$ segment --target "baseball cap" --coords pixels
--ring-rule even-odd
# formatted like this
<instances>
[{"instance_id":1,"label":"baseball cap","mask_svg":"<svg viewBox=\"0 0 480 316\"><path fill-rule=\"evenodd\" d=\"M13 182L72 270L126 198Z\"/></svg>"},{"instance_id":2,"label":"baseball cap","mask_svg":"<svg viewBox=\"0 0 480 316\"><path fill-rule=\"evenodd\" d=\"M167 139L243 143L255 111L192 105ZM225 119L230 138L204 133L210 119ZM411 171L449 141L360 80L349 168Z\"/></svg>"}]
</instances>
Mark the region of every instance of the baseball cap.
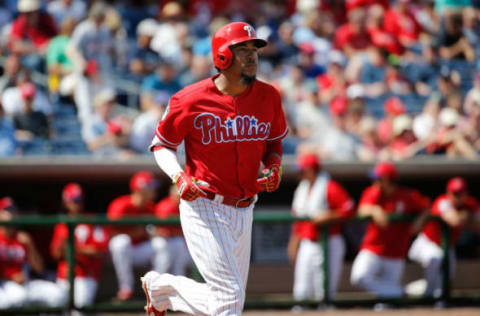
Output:
<instances>
[{"instance_id":1,"label":"baseball cap","mask_svg":"<svg viewBox=\"0 0 480 316\"><path fill-rule=\"evenodd\" d=\"M122 126L121 122L117 119L112 119L108 121L107 125L107 129L110 133L114 135L118 135L122 133Z\"/></svg>"},{"instance_id":2,"label":"baseball cap","mask_svg":"<svg viewBox=\"0 0 480 316\"><path fill-rule=\"evenodd\" d=\"M24 13L36 11L40 9L40 1L38 0L19 0L17 6L17 10L22 13Z\"/></svg>"},{"instance_id":3,"label":"baseball cap","mask_svg":"<svg viewBox=\"0 0 480 316\"><path fill-rule=\"evenodd\" d=\"M413 124L412 120L410 116L406 114L401 114L403 115L396 116L393 121L393 133L396 137L400 135L405 131L411 130Z\"/></svg>"},{"instance_id":4,"label":"baseball cap","mask_svg":"<svg viewBox=\"0 0 480 316\"><path fill-rule=\"evenodd\" d=\"M137 31L137 35L154 36L156 32L157 28L157 23L154 19L150 18L141 21L138 25L136 31Z\"/></svg>"},{"instance_id":5,"label":"baseball cap","mask_svg":"<svg viewBox=\"0 0 480 316\"><path fill-rule=\"evenodd\" d=\"M299 47L300 51L307 54L313 54L315 53L315 49L314 49L313 45L307 42L304 42L299 45Z\"/></svg>"},{"instance_id":6,"label":"baseball cap","mask_svg":"<svg viewBox=\"0 0 480 316\"><path fill-rule=\"evenodd\" d=\"M384 112L389 114L398 115L404 114L406 111L404 103L402 102L400 98L396 97L390 97L385 101L384 106Z\"/></svg>"},{"instance_id":7,"label":"baseball cap","mask_svg":"<svg viewBox=\"0 0 480 316\"><path fill-rule=\"evenodd\" d=\"M95 95L94 100L93 102L95 107L99 107L108 102L116 100L115 99L115 93L113 90L109 89L105 89L103 90L102 90Z\"/></svg>"},{"instance_id":8,"label":"baseball cap","mask_svg":"<svg viewBox=\"0 0 480 316\"><path fill-rule=\"evenodd\" d=\"M447 127L455 126L458 122L460 118L458 113L455 109L446 107L447 108L442 109L439 114L439 120L441 125Z\"/></svg>"},{"instance_id":9,"label":"baseball cap","mask_svg":"<svg viewBox=\"0 0 480 316\"><path fill-rule=\"evenodd\" d=\"M455 177L451 179L450 179L447 184L447 192L454 193L463 192L467 190L467 186L466 182L463 178L459 177Z\"/></svg>"},{"instance_id":10,"label":"baseball cap","mask_svg":"<svg viewBox=\"0 0 480 316\"><path fill-rule=\"evenodd\" d=\"M375 179L375 180L383 178L395 179L399 176L398 175L396 168L394 164L390 162L380 162L376 164L376 165L370 172L369 174L370 178Z\"/></svg>"},{"instance_id":11,"label":"baseball cap","mask_svg":"<svg viewBox=\"0 0 480 316\"><path fill-rule=\"evenodd\" d=\"M331 101L330 106L330 111L333 115L337 116L342 115L347 113L348 109L348 99L344 97L339 97L337 96Z\"/></svg>"},{"instance_id":12,"label":"baseball cap","mask_svg":"<svg viewBox=\"0 0 480 316\"><path fill-rule=\"evenodd\" d=\"M36 92L36 88L34 84L27 82L28 83L23 83L20 88L20 92L21 96L23 99L32 98L35 96Z\"/></svg>"},{"instance_id":13,"label":"baseball cap","mask_svg":"<svg viewBox=\"0 0 480 316\"><path fill-rule=\"evenodd\" d=\"M297 161L297 166L298 166L300 170L311 169L319 169L321 166L318 156L314 153L303 153L298 156Z\"/></svg>"},{"instance_id":14,"label":"baseball cap","mask_svg":"<svg viewBox=\"0 0 480 316\"><path fill-rule=\"evenodd\" d=\"M76 183L68 183L64 188L62 193L62 197L63 201L68 202L78 202L83 200L84 196L83 191L80 185Z\"/></svg>"},{"instance_id":15,"label":"baseball cap","mask_svg":"<svg viewBox=\"0 0 480 316\"><path fill-rule=\"evenodd\" d=\"M156 189L158 186L158 181L157 181L152 173L148 171L141 171L136 173L132 176L132 177L130 181L130 189L132 192L136 192L141 190L150 189Z\"/></svg>"},{"instance_id":16,"label":"baseball cap","mask_svg":"<svg viewBox=\"0 0 480 316\"><path fill-rule=\"evenodd\" d=\"M0 201L0 210L15 211L17 210L17 208L12 198L7 196L8 197L1 198Z\"/></svg>"}]
</instances>

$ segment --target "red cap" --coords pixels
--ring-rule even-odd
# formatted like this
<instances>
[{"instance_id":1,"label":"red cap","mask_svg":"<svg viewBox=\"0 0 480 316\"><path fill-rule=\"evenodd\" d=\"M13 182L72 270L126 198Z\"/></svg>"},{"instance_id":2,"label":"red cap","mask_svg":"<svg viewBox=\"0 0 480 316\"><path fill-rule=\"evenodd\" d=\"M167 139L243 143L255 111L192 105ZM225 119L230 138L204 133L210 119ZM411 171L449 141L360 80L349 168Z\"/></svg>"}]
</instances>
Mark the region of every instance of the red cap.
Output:
<instances>
[{"instance_id":1,"label":"red cap","mask_svg":"<svg viewBox=\"0 0 480 316\"><path fill-rule=\"evenodd\" d=\"M14 202L12 198L8 197L5 197L0 199L0 211L3 210L16 210L16 207Z\"/></svg>"},{"instance_id":2,"label":"red cap","mask_svg":"<svg viewBox=\"0 0 480 316\"><path fill-rule=\"evenodd\" d=\"M346 114L348 110L348 99L344 97L336 97L331 101L330 106L330 110L332 114L336 116Z\"/></svg>"},{"instance_id":3,"label":"red cap","mask_svg":"<svg viewBox=\"0 0 480 316\"><path fill-rule=\"evenodd\" d=\"M451 193L454 193L463 192L467 190L467 186L466 182L463 178L459 177L455 177L455 178L450 179L447 184L447 191Z\"/></svg>"},{"instance_id":4,"label":"red cap","mask_svg":"<svg viewBox=\"0 0 480 316\"><path fill-rule=\"evenodd\" d=\"M386 178L395 179L397 178L398 174L396 168L394 164L390 162L379 162L370 173L370 177L374 179Z\"/></svg>"},{"instance_id":5,"label":"red cap","mask_svg":"<svg viewBox=\"0 0 480 316\"><path fill-rule=\"evenodd\" d=\"M111 119L107 124L107 128L110 133L116 135L118 135L122 133L122 127L119 121L114 119Z\"/></svg>"},{"instance_id":6,"label":"red cap","mask_svg":"<svg viewBox=\"0 0 480 316\"><path fill-rule=\"evenodd\" d=\"M314 54L315 52L314 46L310 43L306 42L304 42L299 45L299 47L300 51L307 54Z\"/></svg>"},{"instance_id":7,"label":"red cap","mask_svg":"<svg viewBox=\"0 0 480 316\"><path fill-rule=\"evenodd\" d=\"M147 171L141 171L136 173L132 176L132 177L130 181L130 189L133 193L134 192L146 189L153 189L157 188L158 184L158 183L154 176L151 172Z\"/></svg>"},{"instance_id":8,"label":"red cap","mask_svg":"<svg viewBox=\"0 0 480 316\"><path fill-rule=\"evenodd\" d=\"M297 163L298 167L302 170L309 169L320 169L321 165L319 159L317 155L313 153L305 153L298 156Z\"/></svg>"},{"instance_id":9,"label":"red cap","mask_svg":"<svg viewBox=\"0 0 480 316\"><path fill-rule=\"evenodd\" d=\"M391 97L385 101L384 106L384 112L389 114L398 115L404 114L406 111L404 103L402 102L400 98L396 97Z\"/></svg>"},{"instance_id":10,"label":"red cap","mask_svg":"<svg viewBox=\"0 0 480 316\"><path fill-rule=\"evenodd\" d=\"M76 183L68 183L64 188L62 193L62 197L65 202L77 202L83 200L84 195L82 189L80 185Z\"/></svg>"},{"instance_id":11,"label":"red cap","mask_svg":"<svg viewBox=\"0 0 480 316\"><path fill-rule=\"evenodd\" d=\"M21 97L24 99L28 98L32 98L35 96L36 92L36 88L34 84L30 83L27 82L27 83L22 84L20 88Z\"/></svg>"}]
</instances>

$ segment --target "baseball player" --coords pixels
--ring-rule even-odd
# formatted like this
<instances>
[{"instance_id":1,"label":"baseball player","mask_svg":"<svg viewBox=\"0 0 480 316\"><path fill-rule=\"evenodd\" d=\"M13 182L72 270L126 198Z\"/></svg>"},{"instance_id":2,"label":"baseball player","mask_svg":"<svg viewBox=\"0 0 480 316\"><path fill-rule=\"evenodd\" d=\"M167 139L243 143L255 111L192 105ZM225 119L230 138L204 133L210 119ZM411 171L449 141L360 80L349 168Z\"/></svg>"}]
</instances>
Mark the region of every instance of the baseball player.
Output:
<instances>
[{"instance_id":1,"label":"baseball player","mask_svg":"<svg viewBox=\"0 0 480 316\"><path fill-rule=\"evenodd\" d=\"M167 309L198 315L222 316L241 315L244 303L250 257L253 209L259 191L272 192L278 188L281 177L282 140L288 132L279 94L274 87L256 79L258 49L268 44L264 40L257 38L253 27L246 23L237 22L225 25L215 33L212 39L213 63L220 73L187 87L172 96L166 113L158 125L151 149L159 166L176 184L180 197L180 218L185 239L192 258L206 283L199 283L185 277L150 272L145 275L143 284L147 297L147 311L162 316ZM177 161L175 149L183 141L185 145L186 159L186 170L182 169ZM265 168L263 177L256 179L262 162Z\"/></svg>"},{"instance_id":2,"label":"baseball player","mask_svg":"<svg viewBox=\"0 0 480 316\"><path fill-rule=\"evenodd\" d=\"M330 178L329 174L323 170L316 154L307 153L299 156L297 164L302 173L302 179L295 191L292 206L293 215L299 217L310 217L312 221L298 221L294 223L288 247L288 254L291 261L295 263L293 295L295 300L306 300L310 299L319 300L323 299L323 251L322 246L319 242L319 236L318 225L324 224L353 216L355 203L341 185ZM345 252L345 242L341 234L341 228L340 224L329 225L329 297L334 299L342 271Z\"/></svg>"},{"instance_id":3,"label":"baseball player","mask_svg":"<svg viewBox=\"0 0 480 316\"><path fill-rule=\"evenodd\" d=\"M187 248L181 226L160 226L156 228L157 237L155 237L163 240L159 242L166 243L167 251L160 257L163 261L159 268L158 266L156 271L160 273L164 273L168 272L174 275L186 275L186 271L192 263L192 260ZM176 186L172 185L169 192L169 195L156 204L155 209L155 215L159 218L164 219L172 217L180 217L179 208L180 198Z\"/></svg>"},{"instance_id":4,"label":"baseball player","mask_svg":"<svg viewBox=\"0 0 480 316\"><path fill-rule=\"evenodd\" d=\"M468 194L467 185L463 178L456 177L448 181L446 189L447 193L438 197L434 202L431 211L431 215L438 216L450 227L450 276L453 277L456 265L454 246L458 240L462 231L473 219L480 223L480 208L478 200ZM442 237L442 233L440 223L433 221L429 221L413 243L409 251L408 255L410 259L422 265L425 270L426 287L424 295L438 297L442 294L442 275L441 273L442 261L444 253L441 247Z\"/></svg>"},{"instance_id":5,"label":"baseball player","mask_svg":"<svg viewBox=\"0 0 480 316\"><path fill-rule=\"evenodd\" d=\"M133 277L133 266L143 266L151 262L155 270L160 267L161 261L161 256L165 251L166 245L159 239L151 239L144 226L113 226L110 231L111 237L109 244L109 248L119 284L119 289L117 293L117 299L123 301L130 299L133 293L134 278ZM117 198L110 203L107 212L107 217L113 220L125 217L154 216L154 200L158 183L151 172L141 171L134 174L130 180L130 186L131 194L122 196Z\"/></svg>"},{"instance_id":6,"label":"baseball player","mask_svg":"<svg viewBox=\"0 0 480 316\"><path fill-rule=\"evenodd\" d=\"M17 230L12 226L0 226L0 309L19 307L32 303L52 307L58 307L63 306L66 302L67 297L57 284L47 281L38 279L30 281L27 273L28 268L38 273L42 273L44 268L42 259L34 244L31 236L26 232ZM15 207L13 204L1 210L1 221L8 221L17 216Z\"/></svg>"},{"instance_id":7,"label":"baseball player","mask_svg":"<svg viewBox=\"0 0 480 316\"><path fill-rule=\"evenodd\" d=\"M377 164L371 173L374 183L363 192L359 203L358 212L360 216L369 216L373 219L369 224L361 246L360 252L355 259L352 267L351 278L352 284L362 288L384 298L394 298L403 296L403 289L400 283L411 236L417 228L421 226L427 215L426 209L429 205L429 199L422 195L418 191L398 186L396 183L397 175L396 167L390 162L382 162ZM388 214L422 214L413 224L400 222L394 223L389 223Z\"/></svg>"},{"instance_id":8,"label":"baseball player","mask_svg":"<svg viewBox=\"0 0 480 316\"><path fill-rule=\"evenodd\" d=\"M108 243L108 237L102 226L96 226L89 224L78 224L74 230L76 261L75 270L74 289L74 302L76 307L82 307L90 305L94 302L98 285L102 271L102 262L103 256L107 249ZM66 224L60 223L55 226L50 248L51 253L53 258L59 261L57 269L57 282L67 295L69 287L68 279L68 265L65 259L66 246L68 238L68 229ZM76 183L69 183L64 188L62 194L62 202L69 216L77 216L85 213L84 206L84 194L80 185Z\"/></svg>"}]
</instances>

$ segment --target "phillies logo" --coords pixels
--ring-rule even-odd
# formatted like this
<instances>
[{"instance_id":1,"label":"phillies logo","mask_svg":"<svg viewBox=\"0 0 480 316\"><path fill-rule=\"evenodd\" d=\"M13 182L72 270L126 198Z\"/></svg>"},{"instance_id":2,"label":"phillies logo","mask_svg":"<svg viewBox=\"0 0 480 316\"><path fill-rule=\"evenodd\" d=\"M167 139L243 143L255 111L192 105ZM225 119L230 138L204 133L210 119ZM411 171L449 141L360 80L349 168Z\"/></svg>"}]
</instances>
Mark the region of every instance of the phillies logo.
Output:
<instances>
[{"instance_id":1,"label":"phillies logo","mask_svg":"<svg viewBox=\"0 0 480 316\"><path fill-rule=\"evenodd\" d=\"M217 143L240 141L254 141L267 139L270 133L271 124L269 123L259 122L255 116L250 116L246 115L242 116L237 116L233 118L227 118L223 123L221 118L211 113L204 113L196 116L194 120L194 127L202 131L202 143L205 145L211 144L212 140Z\"/></svg>"}]
</instances>

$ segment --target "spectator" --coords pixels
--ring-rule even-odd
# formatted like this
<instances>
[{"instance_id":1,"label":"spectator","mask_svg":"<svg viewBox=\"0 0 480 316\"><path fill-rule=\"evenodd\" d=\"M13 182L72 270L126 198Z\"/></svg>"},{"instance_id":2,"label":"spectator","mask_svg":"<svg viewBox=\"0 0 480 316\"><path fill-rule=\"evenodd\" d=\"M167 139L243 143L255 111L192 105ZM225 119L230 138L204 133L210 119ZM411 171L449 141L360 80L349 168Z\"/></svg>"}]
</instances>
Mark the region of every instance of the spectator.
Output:
<instances>
[{"instance_id":1,"label":"spectator","mask_svg":"<svg viewBox=\"0 0 480 316\"><path fill-rule=\"evenodd\" d=\"M295 111L292 115L295 121L293 130L297 132L296 135L303 139L313 138L318 137L324 133L328 127L329 123L328 113L324 110L319 102L318 95L318 88L315 82L311 82L305 85L305 88L303 93L306 97L303 101L296 103Z\"/></svg>"},{"instance_id":2,"label":"spectator","mask_svg":"<svg viewBox=\"0 0 480 316\"><path fill-rule=\"evenodd\" d=\"M434 135L437 125L438 115L440 110L440 106L439 99L438 95L433 94L426 103L423 108L421 113L414 117L413 124L412 128L416 138L420 140L426 140Z\"/></svg>"},{"instance_id":3,"label":"spectator","mask_svg":"<svg viewBox=\"0 0 480 316\"><path fill-rule=\"evenodd\" d=\"M373 45L379 48L387 51L392 54L402 55L404 52L404 48L398 41L396 37L392 34L384 30L383 26L384 14L385 14L384 9L381 5L373 5L368 8L367 26L367 30L371 39Z\"/></svg>"},{"instance_id":4,"label":"spectator","mask_svg":"<svg viewBox=\"0 0 480 316\"><path fill-rule=\"evenodd\" d=\"M440 56L445 59L464 59L472 62L475 58L475 52L464 33L462 29L462 15L452 12L447 12L444 18L445 20L438 36L438 41L440 48Z\"/></svg>"},{"instance_id":5,"label":"spectator","mask_svg":"<svg viewBox=\"0 0 480 316\"><path fill-rule=\"evenodd\" d=\"M158 257L164 262L154 271L161 273L170 273L174 275L178 275L185 276L187 273L187 269L192 266L193 261L187 248L182 229L180 225L176 226L159 226L156 230L157 237L154 239L160 239L156 242L161 242L167 245L167 251ZM155 205L155 216L161 219L174 218L179 218L179 207L180 199L177 188L174 184L170 188L168 196Z\"/></svg>"},{"instance_id":6,"label":"spectator","mask_svg":"<svg viewBox=\"0 0 480 316\"><path fill-rule=\"evenodd\" d=\"M414 92L422 96L426 96L430 95L432 91L436 90L437 86L437 79L440 74L441 67L439 63L438 52L438 47L432 43L428 43L422 46L422 53L421 58L414 58L408 62L403 68L403 72L411 83L412 83Z\"/></svg>"},{"instance_id":7,"label":"spectator","mask_svg":"<svg viewBox=\"0 0 480 316\"><path fill-rule=\"evenodd\" d=\"M324 274L322 264L325 259L323 255L322 245L319 240L320 225L335 222L336 224L329 226L328 236L329 264L329 299L335 299L338 286L342 272L343 262L345 254L345 242L341 234L341 227L337 220L354 216L355 203L342 186L331 178L329 174L323 170L316 154L310 153L300 154L297 163L301 171L302 179L295 191L292 206L292 212L295 217L308 217L312 221L296 221L293 226L288 246L288 253L290 261L295 267L293 293L294 299L299 301L308 300L322 300L324 296L323 285Z\"/></svg>"},{"instance_id":8,"label":"spectator","mask_svg":"<svg viewBox=\"0 0 480 316\"><path fill-rule=\"evenodd\" d=\"M127 36L127 32L123 24L122 17L118 11L113 7L109 7L105 13L105 24L111 35L113 40L112 45L112 54L113 52L112 60L112 64L115 68L115 72L122 72L128 68L129 43Z\"/></svg>"},{"instance_id":9,"label":"spectator","mask_svg":"<svg viewBox=\"0 0 480 316\"><path fill-rule=\"evenodd\" d=\"M389 92L395 95L410 95L412 91L411 90L410 83L406 77L403 74L400 67L400 63L395 56L390 56L389 61L387 65L386 72L385 74L387 87Z\"/></svg>"},{"instance_id":10,"label":"spectator","mask_svg":"<svg viewBox=\"0 0 480 316\"><path fill-rule=\"evenodd\" d=\"M293 39L294 27L289 21L284 21L280 26L278 30L278 40L274 43L277 50L278 57L274 59L277 63L278 62L282 61L289 64L296 62L296 55L298 54L299 50L298 46L294 43Z\"/></svg>"},{"instance_id":11,"label":"spectator","mask_svg":"<svg viewBox=\"0 0 480 316\"><path fill-rule=\"evenodd\" d=\"M348 12L348 22L338 28L335 34L335 47L343 51L348 58L353 57L357 53L365 50L370 45L371 41L370 37L366 29L366 14L364 9L359 8Z\"/></svg>"},{"instance_id":12,"label":"spectator","mask_svg":"<svg viewBox=\"0 0 480 316\"><path fill-rule=\"evenodd\" d=\"M124 302L132 297L134 281L132 266L144 265L151 261L153 266L153 270L160 270L163 261L161 257L165 251L165 245L158 239L150 239L144 226L115 226L111 228L111 237L109 246L119 286L116 298ZM150 216L154 215L154 200L158 184L153 174L146 171L142 171L134 174L130 181L130 188L131 194L122 196L117 198L110 203L107 213L107 217L112 220L128 217Z\"/></svg>"},{"instance_id":13,"label":"spectator","mask_svg":"<svg viewBox=\"0 0 480 316\"><path fill-rule=\"evenodd\" d=\"M11 119L5 116L3 112L3 108L0 103L0 157L4 157L13 156L17 154L17 150L18 144L15 137L15 127Z\"/></svg>"},{"instance_id":14,"label":"spectator","mask_svg":"<svg viewBox=\"0 0 480 316\"><path fill-rule=\"evenodd\" d=\"M160 91L167 91L171 96L182 88L179 83L177 77L177 71L173 63L169 61L165 61L159 64L155 73L145 78L142 83L141 100L141 110L145 111L149 109L154 106L154 101L156 94Z\"/></svg>"},{"instance_id":15,"label":"spectator","mask_svg":"<svg viewBox=\"0 0 480 316\"><path fill-rule=\"evenodd\" d=\"M82 0L51 0L47 5L47 11L54 19L57 25L62 25L66 18L72 19L75 21L82 21L85 17L87 12L87 8L86 3Z\"/></svg>"},{"instance_id":16,"label":"spectator","mask_svg":"<svg viewBox=\"0 0 480 316\"><path fill-rule=\"evenodd\" d=\"M19 74L21 69L22 69L21 60L19 56L15 54L12 54L7 57L3 69L3 73L0 79L0 95L2 95L4 91L8 88L15 86L16 84L17 75Z\"/></svg>"},{"instance_id":17,"label":"spectator","mask_svg":"<svg viewBox=\"0 0 480 316\"><path fill-rule=\"evenodd\" d=\"M32 141L37 138L49 138L51 133L48 120L44 113L34 110L33 103L36 91L36 89L34 85L30 83L26 83L21 86L20 91L23 102L22 103L22 112L14 115L13 119L16 131L15 132L15 136L17 140L27 142Z\"/></svg>"},{"instance_id":18,"label":"spectator","mask_svg":"<svg viewBox=\"0 0 480 316\"><path fill-rule=\"evenodd\" d=\"M110 90L103 90L96 95L94 100L95 112L90 120L84 123L82 127L82 136L88 147L91 152L98 155L107 155L118 154L122 157L129 157L132 153L126 148L129 140L128 135L125 130L127 127L123 125L123 121L118 119L114 120L113 114L115 107L115 94Z\"/></svg>"},{"instance_id":19,"label":"spectator","mask_svg":"<svg viewBox=\"0 0 480 316\"><path fill-rule=\"evenodd\" d=\"M386 79L386 75L387 59L386 52L374 46L370 46L367 51L367 56L359 55L352 58L346 70L345 75L348 81L353 82L360 82L363 86L367 96L375 98L387 92Z\"/></svg>"},{"instance_id":20,"label":"spectator","mask_svg":"<svg viewBox=\"0 0 480 316\"><path fill-rule=\"evenodd\" d=\"M315 63L314 55L315 53L314 47L309 43L304 42L300 46L300 51L298 57L298 64L301 68L303 72L306 79L314 79L325 72L325 69L319 65Z\"/></svg>"},{"instance_id":21,"label":"spectator","mask_svg":"<svg viewBox=\"0 0 480 316\"><path fill-rule=\"evenodd\" d=\"M429 205L429 200L419 192L415 190L397 186L397 171L395 166L388 162L382 162L377 164L371 173L374 183L363 192L359 204L359 216L371 216L372 220L369 224L362 242L361 249L353 263L351 277L351 283L383 298L397 298L403 296L403 289L400 283L403 272L410 239L415 230L420 228L427 215L425 211ZM424 213L413 223L390 223L389 214L417 214Z\"/></svg>"},{"instance_id":22,"label":"spectator","mask_svg":"<svg viewBox=\"0 0 480 316\"><path fill-rule=\"evenodd\" d=\"M182 86L186 86L204 79L208 78L211 74L212 65L209 57L201 56L197 55L192 57L192 61L190 66L179 78L179 84Z\"/></svg>"},{"instance_id":23,"label":"spectator","mask_svg":"<svg viewBox=\"0 0 480 316\"><path fill-rule=\"evenodd\" d=\"M40 11L40 0L18 0L18 10L20 14L12 25L10 39L10 48L13 53L23 56L34 55L45 55L48 46L49 40L57 34L57 29L54 21L50 15L44 12Z\"/></svg>"},{"instance_id":24,"label":"spectator","mask_svg":"<svg viewBox=\"0 0 480 316\"><path fill-rule=\"evenodd\" d=\"M384 109L385 116L377 125L377 132L380 139L385 145L389 144L393 137L393 122L395 118L399 115L404 114L406 111L404 103L397 97L390 97L385 101L383 109Z\"/></svg>"},{"instance_id":25,"label":"spectator","mask_svg":"<svg viewBox=\"0 0 480 316\"><path fill-rule=\"evenodd\" d=\"M403 47L411 47L417 44L422 28L408 8L410 0L398 0L390 9L386 11L384 19L384 29L397 38L400 43Z\"/></svg>"},{"instance_id":26,"label":"spectator","mask_svg":"<svg viewBox=\"0 0 480 316\"><path fill-rule=\"evenodd\" d=\"M3 94L2 99L3 108L6 115L11 117L22 112L23 103L22 88L25 84L33 85L34 89L33 102L33 110L36 111L41 112L49 118L53 120L53 109L52 105L45 94L41 91L35 87L35 86L31 81L30 76L28 72L25 71L17 75L16 80L16 86L6 89Z\"/></svg>"},{"instance_id":27,"label":"spectator","mask_svg":"<svg viewBox=\"0 0 480 316\"><path fill-rule=\"evenodd\" d=\"M73 31L75 27L76 23L74 19L67 17L62 22L60 26L60 34L52 39L49 44L46 57L49 77L49 88L52 93L57 92L60 87L62 79L73 72L73 64L67 55L66 51Z\"/></svg>"},{"instance_id":28,"label":"spectator","mask_svg":"<svg viewBox=\"0 0 480 316\"><path fill-rule=\"evenodd\" d=\"M152 73L158 66L160 62L160 58L157 52L153 51L150 47L151 41L155 35L157 28L157 22L153 19L145 19L138 24L137 29L137 47L136 47L131 61L129 66L131 73L139 78L143 78L143 77Z\"/></svg>"},{"instance_id":29,"label":"spectator","mask_svg":"<svg viewBox=\"0 0 480 316\"><path fill-rule=\"evenodd\" d=\"M449 270L450 279L454 277L456 261L455 254L455 245L458 241L461 233L466 227L470 226L476 222L480 224L480 207L477 199L468 194L467 185L464 179L456 176L448 181L446 189L446 194L443 194L434 201L431 212L431 216L438 216L449 226L450 246L449 252L450 262ZM442 232L439 221L428 221L420 235L416 238L411 247L408 254L409 258L423 266L426 282L426 288L423 294L428 297L432 296L437 298L442 295L442 268L444 252L442 248Z\"/></svg>"},{"instance_id":30,"label":"spectator","mask_svg":"<svg viewBox=\"0 0 480 316\"><path fill-rule=\"evenodd\" d=\"M0 309L21 307L27 304L37 304L50 307L59 307L65 304L67 298L55 283L39 279L31 280L26 272L26 264L33 271L39 274L43 273L44 269L43 261L37 249L31 236L26 232L18 230L12 226L0 226L0 265L3 269L0 269ZM1 218L6 221L10 221L18 217L16 209L10 205L10 208L6 208L1 211Z\"/></svg>"},{"instance_id":31,"label":"spectator","mask_svg":"<svg viewBox=\"0 0 480 316\"><path fill-rule=\"evenodd\" d=\"M413 131L413 125L412 120L410 116L406 114L401 114L403 115L396 116L393 122L393 135L394 137L388 147L386 152L386 156L381 157L385 159L398 160L402 160L410 158L414 156L420 152L426 145L422 142L418 142Z\"/></svg>"},{"instance_id":32,"label":"spectator","mask_svg":"<svg viewBox=\"0 0 480 316\"><path fill-rule=\"evenodd\" d=\"M358 154L360 161L372 161L377 160L381 151L383 147L383 144L380 140L376 131L376 121L371 117L366 116L361 119L359 126L360 137L362 144L361 148Z\"/></svg>"},{"instance_id":33,"label":"spectator","mask_svg":"<svg viewBox=\"0 0 480 316\"><path fill-rule=\"evenodd\" d=\"M472 89L468 91L465 98L465 102L463 107L463 111L468 115L472 112L473 108L477 105L480 105L480 73L477 73L474 77Z\"/></svg>"},{"instance_id":34,"label":"spectator","mask_svg":"<svg viewBox=\"0 0 480 316\"><path fill-rule=\"evenodd\" d=\"M416 12L415 17L417 21L420 25L423 30L431 35L435 36L438 32L440 28L441 20L441 16L435 9L435 4L436 0L422 0L420 3L421 9Z\"/></svg>"},{"instance_id":35,"label":"spectator","mask_svg":"<svg viewBox=\"0 0 480 316\"><path fill-rule=\"evenodd\" d=\"M75 255L74 302L76 307L81 308L93 304L95 299L99 281L101 277L103 261L103 256L107 249L108 237L102 226L96 226L89 224L79 224L75 226L74 236L75 240ZM69 288L68 277L68 264L65 258L69 231L67 225L63 223L59 223L54 228L50 249L53 258L58 261L57 274L57 283L64 291L66 297ZM62 202L68 216L73 218L78 216L87 214L84 208L84 194L80 185L76 183L69 183L64 188L62 192Z\"/></svg>"},{"instance_id":36,"label":"spectator","mask_svg":"<svg viewBox=\"0 0 480 316\"><path fill-rule=\"evenodd\" d=\"M331 51L329 58L329 62L326 73L320 75L316 78L319 88L319 96L321 104L329 104L334 97L338 95L344 95L346 91L346 86L347 84L344 73L344 68L346 64L346 59L344 55L339 51Z\"/></svg>"},{"instance_id":37,"label":"spectator","mask_svg":"<svg viewBox=\"0 0 480 316\"><path fill-rule=\"evenodd\" d=\"M463 9L462 13L463 21L463 33L465 37L470 45L474 50L476 58L480 57L480 26L476 10L472 7L468 7ZM477 67L478 69L478 64Z\"/></svg>"},{"instance_id":38,"label":"spectator","mask_svg":"<svg viewBox=\"0 0 480 316\"><path fill-rule=\"evenodd\" d=\"M157 125L168 105L170 94L166 91L159 91L154 101L154 106L137 116L134 121L131 129L130 138L130 147L138 153L142 154L149 153L148 149L155 135L155 129Z\"/></svg>"},{"instance_id":39,"label":"spectator","mask_svg":"<svg viewBox=\"0 0 480 316\"><path fill-rule=\"evenodd\" d=\"M469 0L435 0L435 7L436 11L440 14L446 14L448 10L449 11L458 11L462 9L467 6L471 6L473 1Z\"/></svg>"}]
</instances>

